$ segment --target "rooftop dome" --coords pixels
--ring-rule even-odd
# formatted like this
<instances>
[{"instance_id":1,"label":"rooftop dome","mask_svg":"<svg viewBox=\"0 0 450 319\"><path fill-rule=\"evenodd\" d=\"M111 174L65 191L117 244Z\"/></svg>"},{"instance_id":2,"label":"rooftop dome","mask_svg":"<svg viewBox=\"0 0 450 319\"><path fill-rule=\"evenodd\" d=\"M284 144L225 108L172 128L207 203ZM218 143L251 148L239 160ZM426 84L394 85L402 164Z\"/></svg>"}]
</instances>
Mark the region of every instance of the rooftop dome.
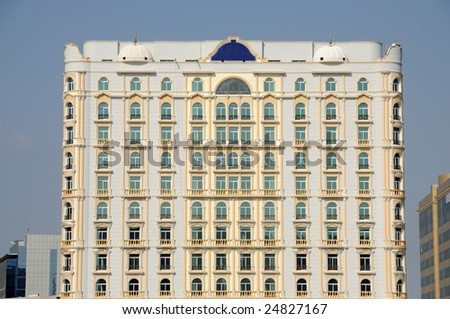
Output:
<instances>
[{"instance_id":1,"label":"rooftop dome","mask_svg":"<svg viewBox=\"0 0 450 319\"><path fill-rule=\"evenodd\" d=\"M143 46L135 42L132 44L126 45L121 49L119 54L118 57L118 61L127 62L148 62L153 60L152 56L151 55L147 49Z\"/></svg>"},{"instance_id":2,"label":"rooftop dome","mask_svg":"<svg viewBox=\"0 0 450 319\"><path fill-rule=\"evenodd\" d=\"M342 48L334 45L330 43L330 45L319 48L314 55L313 61L316 62L321 62L325 63L329 62L334 63L339 63L346 62L347 60L346 54Z\"/></svg>"}]
</instances>

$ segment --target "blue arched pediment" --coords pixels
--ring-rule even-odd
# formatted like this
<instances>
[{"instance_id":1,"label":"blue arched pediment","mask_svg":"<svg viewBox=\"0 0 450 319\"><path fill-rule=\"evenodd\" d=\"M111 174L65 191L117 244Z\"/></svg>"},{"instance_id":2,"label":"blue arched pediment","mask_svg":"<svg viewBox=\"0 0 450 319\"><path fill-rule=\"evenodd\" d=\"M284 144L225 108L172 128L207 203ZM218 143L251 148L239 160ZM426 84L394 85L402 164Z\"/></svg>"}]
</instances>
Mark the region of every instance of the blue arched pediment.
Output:
<instances>
[{"instance_id":1,"label":"blue arched pediment","mask_svg":"<svg viewBox=\"0 0 450 319\"><path fill-rule=\"evenodd\" d=\"M216 90L216 94L225 94L229 95L236 94L242 95L243 94L251 94L250 88L248 86L243 80L236 78L229 78L220 83Z\"/></svg>"},{"instance_id":2,"label":"blue arched pediment","mask_svg":"<svg viewBox=\"0 0 450 319\"><path fill-rule=\"evenodd\" d=\"M238 43L234 38L230 42L223 44L211 58L211 61L255 61L256 58L250 51L246 46L241 43Z\"/></svg>"}]
</instances>

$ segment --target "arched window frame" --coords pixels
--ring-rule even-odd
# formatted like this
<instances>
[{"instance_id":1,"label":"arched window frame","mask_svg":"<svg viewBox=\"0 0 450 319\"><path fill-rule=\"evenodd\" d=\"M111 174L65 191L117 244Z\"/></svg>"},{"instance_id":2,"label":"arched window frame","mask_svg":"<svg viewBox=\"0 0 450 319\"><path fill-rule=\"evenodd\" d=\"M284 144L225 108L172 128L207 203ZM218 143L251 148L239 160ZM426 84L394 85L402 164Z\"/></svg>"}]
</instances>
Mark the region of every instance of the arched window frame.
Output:
<instances>
[{"instance_id":1,"label":"arched window frame","mask_svg":"<svg viewBox=\"0 0 450 319\"><path fill-rule=\"evenodd\" d=\"M264 206L264 220L275 220L276 212L276 208L273 202L266 202Z\"/></svg>"},{"instance_id":2,"label":"arched window frame","mask_svg":"<svg viewBox=\"0 0 450 319\"><path fill-rule=\"evenodd\" d=\"M223 152L219 152L216 156L216 169L224 169L226 168L226 164L227 160L226 161L226 156Z\"/></svg>"},{"instance_id":3,"label":"arched window frame","mask_svg":"<svg viewBox=\"0 0 450 319\"><path fill-rule=\"evenodd\" d=\"M103 202L101 202L97 204L97 212L96 217L98 220L103 219L108 219L108 207L107 203Z\"/></svg>"},{"instance_id":4,"label":"arched window frame","mask_svg":"<svg viewBox=\"0 0 450 319\"><path fill-rule=\"evenodd\" d=\"M98 86L98 90L101 91L109 90L109 82L107 78L106 77L102 77L99 79Z\"/></svg>"},{"instance_id":5,"label":"arched window frame","mask_svg":"<svg viewBox=\"0 0 450 319\"><path fill-rule=\"evenodd\" d=\"M135 91L140 91L141 89L141 82L139 78L135 77L131 80L130 85L130 90Z\"/></svg>"},{"instance_id":6,"label":"arched window frame","mask_svg":"<svg viewBox=\"0 0 450 319\"><path fill-rule=\"evenodd\" d=\"M328 103L326 106L326 120L335 120L337 117L337 108L335 103Z\"/></svg>"},{"instance_id":7,"label":"arched window frame","mask_svg":"<svg viewBox=\"0 0 450 319\"><path fill-rule=\"evenodd\" d=\"M132 202L129 207L129 219L140 219L141 215L141 207L139 203L137 202Z\"/></svg>"},{"instance_id":8,"label":"arched window frame","mask_svg":"<svg viewBox=\"0 0 450 319\"><path fill-rule=\"evenodd\" d=\"M329 78L328 80L327 78L326 85L326 91L336 91L336 82L333 78Z\"/></svg>"},{"instance_id":9,"label":"arched window frame","mask_svg":"<svg viewBox=\"0 0 450 319\"><path fill-rule=\"evenodd\" d=\"M251 118L251 111L250 104L246 102L241 105L241 119L244 120L250 120Z\"/></svg>"},{"instance_id":10,"label":"arched window frame","mask_svg":"<svg viewBox=\"0 0 450 319\"><path fill-rule=\"evenodd\" d=\"M195 92L199 92L203 91L203 83L201 79L199 78L195 78L192 82L192 91Z\"/></svg>"},{"instance_id":11,"label":"arched window frame","mask_svg":"<svg viewBox=\"0 0 450 319\"><path fill-rule=\"evenodd\" d=\"M238 106L237 104L233 102L234 103L230 103L228 108L229 114L229 120L237 120L238 118Z\"/></svg>"},{"instance_id":12,"label":"arched window frame","mask_svg":"<svg viewBox=\"0 0 450 319\"><path fill-rule=\"evenodd\" d=\"M276 168L276 163L274 154L271 152L266 152L264 156L264 169L268 170L272 170Z\"/></svg>"},{"instance_id":13,"label":"arched window frame","mask_svg":"<svg viewBox=\"0 0 450 319\"><path fill-rule=\"evenodd\" d=\"M336 203L332 202L331 202L327 204L326 209L326 220L337 220L338 218L338 208Z\"/></svg>"},{"instance_id":14,"label":"arched window frame","mask_svg":"<svg viewBox=\"0 0 450 319\"><path fill-rule=\"evenodd\" d=\"M360 103L358 106L358 120L368 120L369 118L369 112L367 103Z\"/></svg>"},{"instance_id":15,"label":"arched window frame","mask_svg":"<svg viewBox=\"0 0 450 319\"><path fill-rule=\"evenodd\" d=\"M161 155L161 169L171 169L172 167L172 156L170 152L163 152Z\"/></svg>"},{"instance_id":16,"label":"arched window frame","mask_svg":"<svg viewBox=\"0 0 450 319\"><path fill-rule=\"evenodd\" d=\"M369 220L370 218L370 207L368 203L366 202L361 202L359 206L359 220Z\"/></svg>"},{"instance_id":17,"label":"arched window frame","mask_svg":"<svg viewBox=\"0 0 450 319\"><path fill-rule=\"evenodd\" d=\"M197 102L193 104L192 109L192 120L202 120L203 118L203 107L201 103Z\"/></svg>"},{"instance_id":18,"label":"arched window frame","mask_svg":"<svg viewBox=\"0 0 450 319\"><path fill-rule=\"evenodd\" d=\"M215 208L215 216L216 220L225 220L227 219L228 211L227 206L225 202L218 202Z\"/></svg>"},{"instance_id":19,"label":"arched window frame","mask_svg":"<svg viewBox=\"0 0 450 319\"><path fill-rule=\"evenodd\" d=\"M98 169L108 169L109 167L108 154L105 152L100 152L98 155L97 159Z\"/></svg>"},{"instance_id":20,"label":"arched window frame","mask_svg":"<svg viewBox=\"0 0 450 319\"><path fill-rule=\"evenodd\" d=\"M109 119L109 107L107 103L106 102L102 102L98 104L98 119L101 120Z\"/></svg>"},{"instance_id":21,"label":"arched window frame","mask_svg":"<svg viewBox=\"0 0 450 319\"><path fill-rule=\"evenodd\" d=\"M161 82L161 90L164 91L171 91L172 87L172 83L170 79L166 77L167 78L164 78Z\"/></svg>"},{"instance_id":22,"label":"arched window frame","mask_svg":"<svg viewBox=\"0 0 450 319\"><path fill-rule=\"evenodd\" d=\"M242 202L240 206L240 220L251 220L252 211L251 206L249 202Z\"/></svg>"},{"instance_id":23,"label":"arched window frame","mask_svg":"<svg viewBox=\"0 0 450 319\"><path fill-rule=\"evenodd\" d=\"M192 220L203 220L203 207L201 203L197 201L198 202L194 202L191 207L191 216Z\"/></svg>"},{"instance_id":24,"label":"arched window frame","mask_svg":"<svg viewBox=\"0 0 450 319\"><path fill-rule=\"evenodd\" d=\"M302 120L306 119L306 107L304 103L297 103L295 107L295 120Z\"/></svg>"},{"instance_id":25,"label":"arched window frame","mask_svg":"<svg viewBox=\"0 0 450 319\"><path fill-rule=\"evenodd\" d=\"M141 119L141 105L139 103L135 102L133 102L130 106L130 118L131 120L136 119Z\"/></svg>"},{"instance_id":26,"label":"arched window frame","mask_svg":"<svg viewBox=\"0 0 450 319\"><path fill-rule=\"evenodd\" d=\"M275 87L275 83L273 79L271 78L266 78L264 82L264 92L274 92Z\"/></svg>"},{"instance_id":27,"label":"arched window frame","mask_svg":"<svg viewBox=\"0 0 450 319\"><path fill-rule=\"evenodd\" d=\"M296 205L296 220L303 220L307 218L306 205L304 202L298 202Z\"/></svg>"},{"instance_id":28,"label":"arched window frame","mask_svg":"<svg viewBox=\"0 0 450 319\"><path fill-rule=\"evenodd\" d=\"M357 87L358 91L368 91L368 82L366 78L362 78L360 79L359 79Z\"/></svg>"},{"instance_id":29,"label":"arched window frame","mask_svg":"<svg viewBox=\"0 0 450 319\"><path fill-rule=\"evenodd\" d=\"M295 91L305 91L306 84L304 79L302 78L300 78L296 80L295 85Z\"/></svg>"},{"instance_id":30,"label":"arched window frame","mask_svg":"<svg viewBox=\"0 0 450 319\"><path fill-rule=\"evenodd\" d=\"M171 209L171 204L168 202L163 202L160 207L160 219L170 219L172 218Z\"/></svg>"},{"instance_id":31,"label":"arched window frame","mask_svg":"<svg viewBox=\"0 0 450 319\"><path fill-rule=\"evenodd\" d=\"M73 115L74 111L73 104L70 102L69 101L66 105L66 118L65 116L66 120L68 120L73 119L74 113Z\"/></svg>"},{"instance_id":32,"label":"arched window frame","mask_svg":"<svg viewBox=\"0 0 450 319\"><path fill-rule=\"evenodd\" d=\"M172 113L171 104L167 102L163 102L161 106L161 120L171 120L172 118Z\"/></svg>"},{"instance_id":33,"label":"arched window frame","mask_svg":"<svg viewBox=\"0 0 450 319\"><path fill-rule=\"evenodd\" d=\"M73 91L74 89L75 84L73 79L70 77L69 76L66 80L66 90L69 91Z\"/></svg>"}]
</instances>

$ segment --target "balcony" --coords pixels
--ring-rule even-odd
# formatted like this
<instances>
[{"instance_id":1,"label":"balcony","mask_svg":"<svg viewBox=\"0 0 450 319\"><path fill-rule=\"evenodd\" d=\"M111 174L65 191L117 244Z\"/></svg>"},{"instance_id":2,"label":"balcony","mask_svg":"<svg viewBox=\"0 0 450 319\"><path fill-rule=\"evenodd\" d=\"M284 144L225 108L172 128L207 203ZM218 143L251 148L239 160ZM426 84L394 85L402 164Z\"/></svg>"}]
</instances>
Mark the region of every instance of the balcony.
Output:
<instances>
[{"instance_id":1,"label":"balcony","mask_svg":"<svg viewBox=\"0 0 450 319\"><path fill-rule=\"evenodd\" d=\"M332 264L330 265L328 265L326 269L328 271L335 272L340 271L340 267L338 265Z\"/></svg>"},{"instance_id":2,"label":"balcony","mask_svg":"<svg viewBox=\"0 0 450 319\"><path fill-rule=\"evenodd\" d=\"M256 240L250 239L240 239L236 241L237 246L246 247L255 246L256 244Z\"/></svg>"},{"instance_id":3,"label":"balcony","mask_svg":"<svg viewBox=\"0 0 450 319\"><path fill-rule=\"evenodd\" d=\"M398 190L394 189L396 190L391 190L391 196L399 198L404 198L404 191L402 190Z\"/></svg>"},{"instance_id":4,"label":"balcony","mask_svg":"<svg viewBox=\"0 0 450 319\"><path fill-rule=\"evenodd\" d=\"M225 239L215 239L217 240L212 240L212 246L227 246L231 244L231 240Z\"/></svg>"},{"instance_id":5,"label":"balcony","mask_svg":"<svg viewBox=\"0 0 450 319\"><path fill-rule=\"evenodd\" d=\"M342 191L343 190L337 189L325 189L327 190L322 190L322 197L341 197L343 196Z\"/></svg>"},{"instance_id":6,"label":"balcony","mask_svg":"<svg viewBox=\"0 0 450 319\"><path fill-rule=\"evenodd\" d=\"M280 244L280 240L272 239L263 239L265 240L260 240L262 241L262 245L266 247L272 247L279 246Z\"/></svg>"},{"instance_id":7,"label":"balcony","mask_svg":"<svg viewBox=\"0 0 450 319\"><path fill-rule=\"evenodd\" d=\"M372 191L368 189L359 189L358 192L358 196L363 197L368 197L372 196Z\"/></svg>"},{"instance_id":8,"label":"balcony","mask_svg":"<svg viewBox=\"0 0 450 319\"><path fill-rule=\"evenodd\" d=\"M368 147L370 143L370 140L368 139L358 139L357 142L357 146L362 147Z\"/></svg>"},{"instance_id":9,"label":"balcony","mask_svg":"<svg viewBox=\"0 0 450 319\"><path fill-rule=\"evenodd\" d=\"M308 196L308 190L304 189L296 189L295 192L295 196L300 197L304 197Z\"/></svg>"},{"instance_id":10,"label":"balcony","mask_svg":"<svg viewBox=\"0 0 450 319\"><path fill-rule=\"evenodd\" d=\"M360 292L360 297L364 299L368 299L373 298L374 294L373 292L369 291L363 291L365 292Z\"/></svg>"},{"instance_id":11,"label":"balcony","mask_svg":"<svg viewBox=\"0 0 450 319\"><path fill-rule=\"evenodd\" d=\"M207 292L205 291L186 291L186 297L189 298L206 298L207 296Z\"/></svg>"},{"instance_id":12,"label":"balcony","mask_svg":"<svg viewBox=\"0 0 450 319\"><path fill-rule=\"evenodd\" d=\"M105 170L109 169L109 165L107 164L98 164L97 167L98 170Z\"/></svg>"},{"instance_id":13,"label":"balcony","mask_svg":"<svg viewBox=\"0 0 450 319\"><path fill-rule=\"evenodd\" d=\"M215 118L217 120L226 120L226 115L224 114L217 114Z\"/></svg>"},{"instance_id":14,"label":"balcony","mask_svg":"<svg viewBox=\"0 0 450 319\"><path fill-rule=\"evenodd\" d=\"M406 247L406 242L403 240L392 240L391 243L391 245L397 248L400 248L405 249Z\"/></svg>"},{"instance_id":15,"label":"balcony","mask_svg":"<svg viewBox=\"0 0 450 319\"><path fill-rule=\"evenodd\" d=\"M130 114L130 118L128 119L133 120L141 120L142 118L141 114Z\"/></svg>"},{"instance_id":16,"label":"balcony","mask_svg":"<svg viewBox=\"0 0 450 319\"><path fill-rule=\"evenodd\" d=\"M124 291L123 294L123 298L135 298L140 299L145 298L145 292L143 291Z\"/></svg>"},{"instance_id":17,"label":"balcony","mask_svg":"<svg viewBox=\"0 0 450 319\"><path fill-rule=\"evenodd\" d=\"M78 194L77 189L65 189L63 190L62 191L62 197L70 197L77 196Z\"/></svg>"},{"instance_id":18,"label":"balcony","mask_svg":"<svg viewBox=\"0 0 450 319\"><path fill-rule=\"evenodd\" d=\"M100 247L105 248L110 246L110 241L105 239L98 239L96 240L95 241L95 245L96 247Z\"/></svg>"},{"instance_id":19,"label":"balcony","mask_svg":"<svg viewBox=\"0 0 450 319\"><path fill-rule=\"evenodd\" d=\"M278 270L278 268L274 265L264 265L264 271L266 271L273 272Z\"/></svg>"},{"instance_id":20,"label":"balcony","mask_svg":"<svg viewBox=\"0 0 450 319\"><path fill-rule=\"evenodd\" d=\"M75 293L73 292L60 292L60 298L63 299L73 299L75 297Z\"/></svg>"},{"instance_id":21,"label":"balcony","mask_svg":"<svg viewBox=\"0 0 450 319\"><path fill-rule=\"evenodd\" d=\"M160 239L162 240L158 240L157 245L160 246L174 246L174 240L170 239Z\"/></svg>"},{"instance_id":22,"label":"balcony","mask_svg":"<svg viewBox=\"0 0 450 319\"><path fill-rule=\"evenodd\" d=\"M94 297L95 298L100 299L104 299L109 298L110 295L109 292L105 291L96 291Z\"/></svg>"},{"instance_id":23,"label":"balcony","mask_svg":"<svg viewBox=\"0 0 450 319\"><path fill-rule=\"evenodd\" d=\"M166 271L164 270L169 271L171 270L171 265L169 264L162 264L161 266L160 264L160 270L162 271Z\"/></svg>"},{"instance_id":24,"label":"balcony","mask_svg":"<svg viewBox=\"0 0 450 319\"><path fill-rule=\"evenodd\" d=\"M124 196L129 197L146 197L148 193L146 189L125 189L124 192Z\"/></svg>"},{"instance_id":25,"label":"balcony","mask_svg":"<svg viewBox=\"0 0 450 319\"><path fill-rule=\"evenodd\" d=\"M335 120L337 119L337 115L335 114L328 114L325 116L325 120L330 121Z\"/></svg>"},{"instance_id":26,"label":"balcony","mask_svg":"<svg viewBox=\"0 0 450 319\"><path fill-rule=\"evenodd\" d=\"M308 269L307 265L306 264L306 263L300 263L296 265L296 271L307 271Z\"/></svg>"},{"instance_id":27,"label":"balcony","mask_svg":"<svg viewBox=\"0 0 450 319\"><path fill-rule=\"evenodd\" d=\"M172 189L160 189L159 192L158 196L161 197L174 197L175 195L175 191Z\"/></svg>"},{"instance_id":28,"label":"balcony","mask_svg":"<svg viewBox=\"0 0 450 319\"><path fill-rule=\"evenodd\" d=\"M159 294L160 297L163 298L171 298L172 296L172 292L170 291L160 291Z\"/></svg>"},{"instance_id":29,"label":"balcony","mask_svg":"<svg viewBox=\"0 0 450 319\"><path fill-rule=\"evenodd\" d=\"M241 263L239 270L242 271L252 271L252 266L250 265L242 265Z\"/></svg>"},{"instance_id":30,"label":"balcony","mask_svg":"<svg viewBox=\"0 0 450 319\"><path fill-rule=\"evenodd\" d=\"M112 145L112 140L111 140L107 138L100 138L98 139L97 140L97 146L100 147L108 147Z\"/></svg>"},{"instance_id":31,"label":"balcony","mask_svg":"<svg viewBox=\"0 0 450 319\"><path fill-rule=\"evenodd\" d=\"M196 247L207 246L207 240L201 239L188 239L186 243L187 243L187 246Z\"/></svg>"},{"instance_id":32,"label":"balcony","mask_svg":"<svg viewBox=\"0 0 450 319\"><path fill-rule=\"evenodd\" d=\"M95 270L100 272L104 272L108 270L108 268L106 264L98 264L97 266L96 264Z\"/></svg>"},{"instance_id":33,"label":"balcony","mask_svg":"<svg viewBox=\"0 0 450 319\"><path fill-rule=\"evenodd\" d=\"M309 292L305 291L297 291L297 298L308 298L310 297Z\"/></svg>"},{"instance_id":34,"label":"balcony","mask_svg":"<svg viewBox=\"0 0 450 319\"><path fill-rule=\"evenodd\" d=\"M145 246L145 240L141 239L130 239L128 240L124 240L123 243L125 247L136 248L144 248Z\"/></svg>"},{"instance_id":35,"label":"balcony","mask_svg":"<svg viewBox=\"0 0 450 319\"><path fill-rule=\"evenodd\" d=\"M213 298L231 298L232 296L232 295L231 291L212 291L211 294Z\"/></svg>"},{"instance_id":36,"label":"balcony","mask_svg":"<svg viewBox=\"0 0 450 319\"><path fill-rule=\"evenodd\" d=\"M110 197L112 192L111 189L97 189L96 192L96 196L99 197Z\"/></svg>"},{"instance_id":37,"label":"balcony","mask_svg":"<svg viewBox=\"0 0 450 319\"><path fill-rule=\"evenodd\" d=\"M403 292L394 292L392 293L393 297L393 298L398 299L405 299L407 298L407 294Z\"/></svg>"},{"instance_id":38,"label":"balcony","mask_svg":"<svg viewBox=\"0 0 450 319\"><path fill-rule=\"evenodd\" d=\"M369 115L367 114L358 114L358 120L361 121L365 121L369 120Z\"/></svg>"},{"instance_id":39,"label":"balcony","mask_svg":"<svg viewBox=\"0 0 450 319\"><path fill-rule=\"evenodd\" d=\"M164 146L171 147L175 145L175 143L174 139L168 138L164 138L159 140L161 146Z\"/></svg>"},{"instance_id":40,"label":"balcony","mask_svg":"<svg viewBox=\"0 0 450 319\"><path fill-rule=\"evenodd\" d=\"M263 142L265 146L269 146L274 145L276 144L275 140L266 140L266 138Z\"/></svg>"},{"instance_id":41,"label":"balcony","mask_svg":"<svg viewBox=\"0 0 450 319\"><path fill-rule=\"evenodd\" d=\"M309 245L309 241L305 239L296 239L295 244L298 247L308 247Z\"/></svg>"},{"instance_id":42,"label":"balcony","mask_svg":"<svg viewBox=\"0 0 450 319\"><path fill-rule=\"evenodd\" d=\"M208 194L208 190L204 189L188 189L187 192L187 196L197 197L198 196L207 196Z\"/></svg>"},{"instance_id":43,"label":"balcony","mask_svg":"<svg viewBox=\"0 0 450 319\"><path fill-rule=\"evenodd\" d=\"M335 145L337 143L337 139L326 139L326 145Z\"/></svg>"},{"instance_id":44,"label":"balcony","mask_svg":"<svg viewBox=\"0 0 450 319\"><path fill-rule=\"evenodd\" d=\"M334 239L328 239L326 240L322 240L322 245L326 247L341 247L343 246L343 242L342 240Z\"/></svg>"},{"instance_id":45,"label":"balcony","mask_svg":"<svg viewBox=\"0 0 450 319\"><path fill-rule=\"evenodd\" d=\"M281 296L281 292L279 291L263 291L262 293L261 291L262 297L263 298L280 298Z\"/></svg>"},{"instance_id":46,"label":"balcony","mask_svg":"<svg viewBox=\"0 0 450 319\"><path fill-rule=\"evenodd\" d=\"M345 292L335 291L326 291L322 292L322 294L323 299L324 298L337 299L341 298L345 298L346 293Z\"/></svg>"},{"instance_id":47,"label":"balcony","mask_svg":"<svg viewBox=\"0 0 450 319\"><path fill-rule=\"evenodd\" d=\"M75 240L61 240L61 248L70 248L75 246Z\"/></svg>"},{"instance_id":48,"label":"balcony","mask_svg":"<svg viewBox=\"0 0 450 319\"><path fill-rule=\"evenodd\" d=\"M359 170L368 170L370 168L369 164L359 164L358 167Z\"/></svg>"},{"instance_id":49,"label":"balcony","mask_svg":"<svg viewBox=\"0 0 450 319\"><path fill-rule=\"evenodd\" d=\"M256 291L241 291L237 292L237 297L240 298L257 298L258 296L258 292Z\"/></svg>"},{"instance_id":50,"label":"balcony","mask_svg":"<svg viewBox=\"0 0 450 319\"><path fill-rule=\"evenodd\" d=\"M281 191L282 190L276 189L265 189L261 190L261 195L264 196L282 196Z\"/></svg>"},{"instance_id":51,"label":"balcony","mask_svg":"<svg viewBox=\"0 0 450 319\"><path fill-rule=\"evenodd\" d=\"M295 139L294 142L294 146L299 147L306 147L307 141L304 139Z\"/></svg>"},{"instance_id":52,"label":"balcony","mask_svg":"<svg viewBox=\"0 0 450 319\"><path fill-rule=\"evenodd\" d=\"M237 120L238 119L238 115L236 114L230 114L228 118L230 120Z\"/></svg>"},{"instance_id":53,"label":"balcony","mask_svg":"<svg viewBox=\"0 0 450 319\"><path fill-rule=\"evenodd\" d=\"M358 246L361 247L369 247L373 246L373 244L372 240L366 239L360 239L358 242Z\"/></svg>"}]
</instances>

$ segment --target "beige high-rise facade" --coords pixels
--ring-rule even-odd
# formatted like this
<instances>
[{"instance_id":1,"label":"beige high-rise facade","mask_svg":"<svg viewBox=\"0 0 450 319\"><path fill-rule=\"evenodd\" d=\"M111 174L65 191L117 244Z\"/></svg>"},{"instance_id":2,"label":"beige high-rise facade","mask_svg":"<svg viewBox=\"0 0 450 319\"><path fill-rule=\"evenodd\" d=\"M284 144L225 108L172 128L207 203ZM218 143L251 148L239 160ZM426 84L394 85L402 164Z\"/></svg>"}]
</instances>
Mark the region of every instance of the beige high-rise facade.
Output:
<instances>
[{"instance_id":1,"label":"beige high-rise facade","mask_svg":"<svg viewBox=\"0 0 450 319\"><path fill-rule=\"evenodd\" d=\"M62 215L61 298L406 298L403 169L403 101L400 45L394 44L383 53L381 42L354 42L246 41L233 35L222 41L163 41L145 42L91 41L84 43L83 54L73 42L66 45L63 104L64 116Z\"/></svg>"},{"instance_id":2,"label":"beige high-rise facade","mask_svg":"<svg viewBox=\"0 0 450 319\"><path fill-rule=\"evenodd\" d=\"M420 244L421 288L422 298L427 299L437 299L450 298L450 174L443 174L439 176L438 183L431 185L431 192L420 201L418 210L419 214Z\"/></svg>"}]
</instances>

